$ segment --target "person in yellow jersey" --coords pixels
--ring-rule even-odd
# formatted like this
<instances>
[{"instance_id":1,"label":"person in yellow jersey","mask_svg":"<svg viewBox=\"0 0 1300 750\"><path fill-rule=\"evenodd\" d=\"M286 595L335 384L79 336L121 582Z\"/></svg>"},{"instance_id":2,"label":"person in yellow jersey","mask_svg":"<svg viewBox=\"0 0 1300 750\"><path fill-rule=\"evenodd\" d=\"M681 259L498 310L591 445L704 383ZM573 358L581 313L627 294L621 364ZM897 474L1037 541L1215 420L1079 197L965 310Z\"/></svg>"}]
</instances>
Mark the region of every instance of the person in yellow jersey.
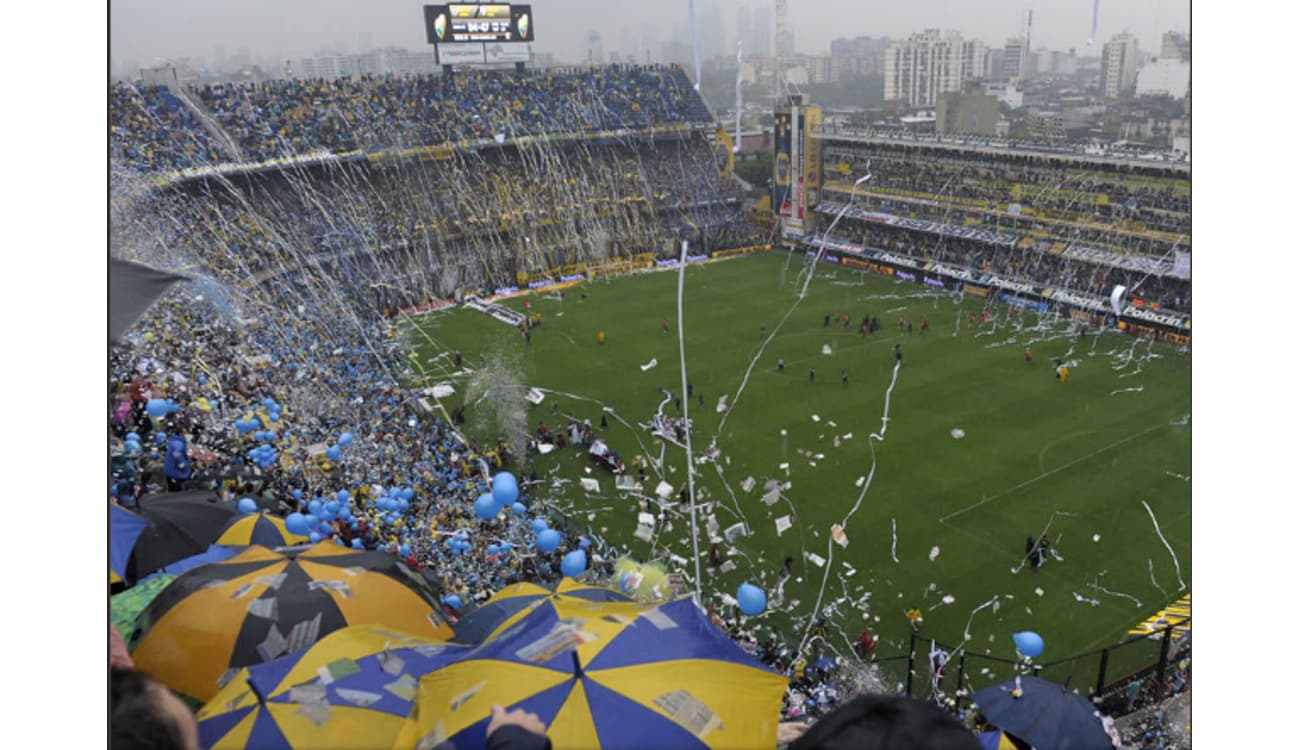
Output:
<instances>
[{"instance_id":1,"label":"person in yellow jersey","mask_svg":"<svg viewBox=\"0 0 1300 750\"><path fill-rule=\"evenodd\" d=\"M604 345L606 337L606 333L602 330L598 332L597 341L598 339L598 344Z\"/></svg>"}]
</instances>

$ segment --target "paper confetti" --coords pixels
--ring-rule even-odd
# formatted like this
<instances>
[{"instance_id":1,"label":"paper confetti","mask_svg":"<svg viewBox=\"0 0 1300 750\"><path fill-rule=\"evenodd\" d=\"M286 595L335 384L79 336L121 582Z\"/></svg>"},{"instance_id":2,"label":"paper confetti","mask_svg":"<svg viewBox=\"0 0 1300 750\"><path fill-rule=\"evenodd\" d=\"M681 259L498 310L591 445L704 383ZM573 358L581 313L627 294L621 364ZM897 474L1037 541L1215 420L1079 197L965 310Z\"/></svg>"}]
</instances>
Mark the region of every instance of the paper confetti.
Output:
<instances>
[{"instance_id":1,"label":"paper confetti","mask_svg":"<svg viewBox=\"0 0 1300 750\"><path fill-rule=\"evenodd\" d=\"M831 531L832 539L843 548L847 548L849 541L841 525L837 524L832 526Z\"/></svg>"},{"instance_id":2,"label":"paper confetti","mask_svg":"<svg viewBox=\"0 0 1300 750\"><path fill-rule=\"evenodd\" d=\"M381 694L369 691L341 688L336 690L339 697L348 702L364 708L374 704L383 698Z\"/></svg>"},{"instance_id":3,"label":"paper confetti","mask_svg":"<svg viewBox=\"0 0 1300 750\"><path fill-rule=\"evenodd\" d=\"M811 414L811 418L813 422L820 422L820 416L816 414Z\"/></svg>"},{"instance_id":4,"label":"paper confetti","mask_svg":"<svg viewBox=\"0 0 1300 750\"><path fill-rule=\"evenodd\" d=\"M933 546L929 554L929 558L932 562L938 557L940 553L940 548L937 546Z\"/></svg>"},{"instance_id":5,"label":"paper confetti","mask_svg":"<svg viewBox=\"0 0 1300 750\"><path fill-rule=\"evenodd\" d=\"M1035 594L1041 597L1045 594L1042 588L1035 588Z\"/></svg>"},{"instance_id":6,"label":"paper confetti","mask_svg":"<svg viewBox=\"0 0 1300 750\"><path fill-rule=\"evenodd\" d=\"M1092 541L1095 543L1100 541L1100 534L1094 534L1092 537Z\"/></svg>"},{"instance_id":7,"label":"paper confetti","mask_svg":"<svg viewBox=\"0 0 1300 750\"><path fill-rule=\"evenodd\" d=\"M316 725L321 726L325 724L332 716L332 712L328 705L316 703L309 703L307 704L302 704L295 713L306 718Z\"/></svg>"},{"instance_id":8,"label":"paper confetti","mask_svg":"<svg viewBox=\"0 0 1300 750\"><path fill-rule=\"evenodd\" d=\"M792 522L789 515L787 515L776 519L775 523L778 535L779 536L792 527Z\"/></svg>"}]
</instances>

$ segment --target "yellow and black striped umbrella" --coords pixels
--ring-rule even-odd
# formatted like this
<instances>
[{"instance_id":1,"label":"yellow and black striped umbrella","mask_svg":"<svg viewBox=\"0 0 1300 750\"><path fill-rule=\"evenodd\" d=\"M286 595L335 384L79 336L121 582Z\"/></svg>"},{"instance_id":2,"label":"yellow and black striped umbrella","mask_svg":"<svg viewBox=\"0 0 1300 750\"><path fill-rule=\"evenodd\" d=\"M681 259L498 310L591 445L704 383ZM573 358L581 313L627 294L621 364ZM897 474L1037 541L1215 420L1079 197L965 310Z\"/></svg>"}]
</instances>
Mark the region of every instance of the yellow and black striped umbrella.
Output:
<instances>
[{"instance_id":1,"label":"yellow and black striped umbrella","mask_svg":"<svg viewBox=\"0 0 1300 750\"><path fill-rule=\"evenodd\" d=\"M135 664L174 690L206 702L241 668L265 662L312 645L319 637L351 625L374 624L441 641L452 633L441 617L439 596L425 578L389 554L344 548L333 542L324 542L279 553L257 545L226 561L200 566L178 577L141 613L131 645Z\"/></svg>"},{"instance_id":2,"label":"yellow and black striped umbrella","mask_svg":"<svg viewBox=\"0 0 1300 750\"><path fill-rule=\"evenodd\" d=\"M290 546L309 543L308 537L294 534L289 531L283 519L263 511L259 513L240 516L234 519L228 524L214 543L231 546L243 546L260 545L268 547L277 547Z\"/></svg>"}]
</instances>

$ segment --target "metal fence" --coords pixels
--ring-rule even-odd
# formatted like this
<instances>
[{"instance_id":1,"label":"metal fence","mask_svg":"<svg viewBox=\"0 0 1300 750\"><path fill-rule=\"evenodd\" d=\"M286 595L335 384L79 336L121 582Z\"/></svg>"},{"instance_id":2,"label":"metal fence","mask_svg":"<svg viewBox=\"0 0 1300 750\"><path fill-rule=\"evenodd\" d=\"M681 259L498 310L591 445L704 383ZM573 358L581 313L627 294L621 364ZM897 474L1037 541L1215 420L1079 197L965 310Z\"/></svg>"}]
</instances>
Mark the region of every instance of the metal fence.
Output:
<instances>
[{"instance_id":1,"label":"metal fence","mask_svg":"<svg viewBox=\"0 0 1300 750\"><path fill-rule=\"evenodd\" d=\"M940 701L956 712L970 707L973 693L1023 674L1036 676L1068 687L1092 701L1101 710L1112 717L1126 714L1182 691L1190 681L1191 653L1191 618L1166 624L1147 635L1134 636L1111 646L1052 661L1036 662L1026 659L1017 660L969 652L914 632L911 636L903 675L904 691L907 695ZM884 675L893 676L899 671L897 658L877 660Z\"/></svg>"}]
</instances>

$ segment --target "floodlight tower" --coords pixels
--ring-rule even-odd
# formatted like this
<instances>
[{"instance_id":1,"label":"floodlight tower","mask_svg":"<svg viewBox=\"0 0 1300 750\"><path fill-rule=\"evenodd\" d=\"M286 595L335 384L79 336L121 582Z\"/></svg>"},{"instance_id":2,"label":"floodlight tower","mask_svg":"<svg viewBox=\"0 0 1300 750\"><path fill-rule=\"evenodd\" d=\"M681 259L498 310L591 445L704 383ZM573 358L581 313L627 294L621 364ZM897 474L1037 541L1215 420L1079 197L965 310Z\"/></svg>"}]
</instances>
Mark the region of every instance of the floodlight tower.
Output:
<instances>
[{"instance_id":1,"label":"floodlight tower","mask_svg":"<svg viewBox=\"0 0 1300 750\"><path fill-rule=\"evenodd\" d=\"M786 67L789 61L793 56L793 50L789 49L790 43L787 21L788 0L774 0L775 31L775 79L774 83L777 103L788 103L788 88L786 78Z\"/></svg>"}]
</instances>

